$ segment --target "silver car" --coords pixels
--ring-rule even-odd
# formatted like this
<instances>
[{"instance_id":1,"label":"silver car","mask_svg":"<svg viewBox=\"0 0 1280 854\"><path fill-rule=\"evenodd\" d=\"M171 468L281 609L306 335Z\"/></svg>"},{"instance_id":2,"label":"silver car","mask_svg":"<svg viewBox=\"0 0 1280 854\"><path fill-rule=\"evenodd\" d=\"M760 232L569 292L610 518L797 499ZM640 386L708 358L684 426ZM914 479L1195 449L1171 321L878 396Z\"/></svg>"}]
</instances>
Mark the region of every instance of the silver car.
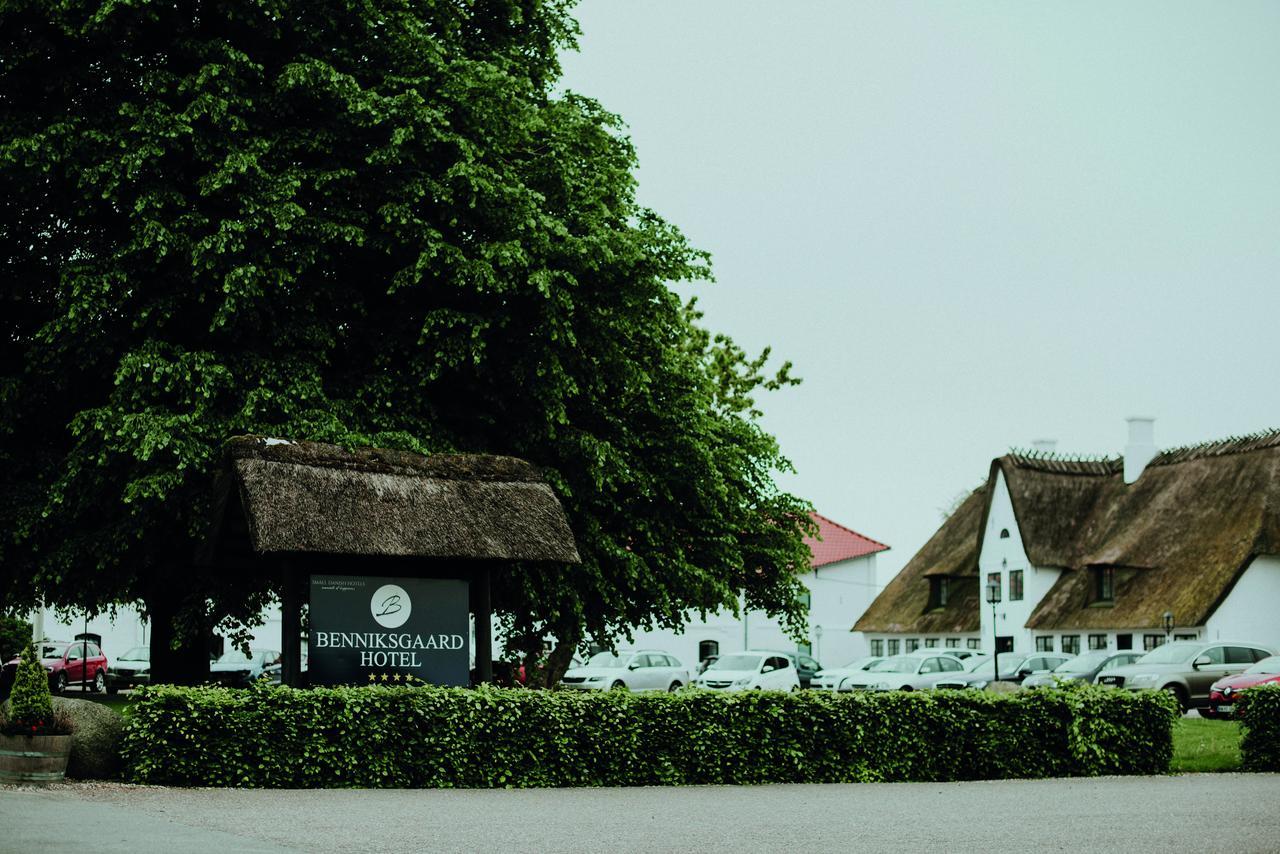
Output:
<instances>
[{"instance_id":1,"label":"silver car","mask_svg":"<svg viewBox=\"0 0 1280 854\"><path fill-rule=\"evenodd\" d=\"M575 690L650 690L673 691L690 683L690 674L680 661L670 654L657 650L620 650L616 653L606 651L595 654L583 666L570 669L561 680L561 686Z\"/></svg>"},{"instance_id":2,"label":"silver car","mask_svg":"<svg viewBox=\"0 0 1280 854\"><path fill-rule=\"evenodd\" d=\"M867 656L850 662L838 668L825 668L814 674L811 684L812 689L831 691L850 691L846 683L850 677L861 676L866 669L883 660L884 656Z\"/></svg>"},{"instance_id":3,"label":"silver car","mask_svg":"<svg viewBox=\"0 0 1280 854\"><path fill-rule=\"evenodd\" d=\"M1158 689L1168 691L1176 697L1182 710L1207 706L1210 686L1219 679L1242 672L1257 661L1275 654L1274 650L1256 643L1224 641L1175 641L1156 648L1131 665L1101 671L1094 681L1098 684L1131 690Z\"/></svg>"},{"instance_id":4,"label":"silver car","mask_svg":"<svg viewBox=\"0 0 1280 854\"><path fill-rule=\"evenodd\" d=\"M862 672L844 681L849 690L920 690L932 688L939 680L962 673L965 667L959 659L933 649L917 651L884 659Z\"/></svg>"}]
</instances>

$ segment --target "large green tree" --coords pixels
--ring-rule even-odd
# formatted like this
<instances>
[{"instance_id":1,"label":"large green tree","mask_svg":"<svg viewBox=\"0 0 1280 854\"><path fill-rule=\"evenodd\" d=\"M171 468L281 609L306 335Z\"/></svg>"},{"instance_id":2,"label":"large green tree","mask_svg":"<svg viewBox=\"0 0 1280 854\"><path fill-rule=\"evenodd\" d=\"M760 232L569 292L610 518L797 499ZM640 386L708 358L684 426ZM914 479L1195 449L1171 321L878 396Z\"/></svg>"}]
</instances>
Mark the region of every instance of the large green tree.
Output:
<instances>
[{"instance_id":1,"label":"large green tree","mask_svg":"<svg viewBox=\"0 0 1280 854\"><path fill-rule=\"evenodd\" d=\"M166 626L253 619L271 585L191 570L194 545L204 536L211 477L228 436L255 433L431 452L465 451L516 454L545 467L569 514L585 563L506 575L495 591L495 606L516 643L531 646L547 631L570 643L618 637L634 626L679 625L685 613L747 603L802 626L793 569L805 563L806 504L773 486L774 473L786 465L773 438L759 428L753 394L793 380L701 328L667 284L709 277L707 258L634 197L635 154L617 118L590 99L557 91L558 52L572 47L577 26L560 0L0 0L0 516L0 606L20 609L36 601L95 610L140 599L157 618L157 642L169 642Z\"/></svg>"}]
</instances>

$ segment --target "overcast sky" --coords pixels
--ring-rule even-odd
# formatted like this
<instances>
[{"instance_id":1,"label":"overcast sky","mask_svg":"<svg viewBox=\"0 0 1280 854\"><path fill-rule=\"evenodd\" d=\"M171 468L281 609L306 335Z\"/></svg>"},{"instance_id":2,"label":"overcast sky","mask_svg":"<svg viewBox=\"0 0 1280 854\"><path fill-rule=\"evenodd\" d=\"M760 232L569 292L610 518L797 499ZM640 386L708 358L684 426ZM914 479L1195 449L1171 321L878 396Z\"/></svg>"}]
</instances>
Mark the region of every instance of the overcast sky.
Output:
<instances>
[{"instance_id":1,"label":"overcast sky","mask_svg":"<svg viewBox=\"0 0 1280 854\"><path fill-rule=\"evenodd\" d=\"M835 520L893 546L879 564L883 584L938 528L941 509L985 478L991 458L1042 437L1058 439L1058 451L1114 455L1126 443L1126 415L1154 415L1157 445L1168 447L1280 426L1280 332L1280 3L762 2L703 0L583 0L581 52L565 56L566 87L596 98L626 120L641 161L639 197L712 254L717 283L696 287L709 324L753 351L767 345L795 363L804 385L764 397L765 421L799 471L781 482Z\"/></svg>"}]
</instances>

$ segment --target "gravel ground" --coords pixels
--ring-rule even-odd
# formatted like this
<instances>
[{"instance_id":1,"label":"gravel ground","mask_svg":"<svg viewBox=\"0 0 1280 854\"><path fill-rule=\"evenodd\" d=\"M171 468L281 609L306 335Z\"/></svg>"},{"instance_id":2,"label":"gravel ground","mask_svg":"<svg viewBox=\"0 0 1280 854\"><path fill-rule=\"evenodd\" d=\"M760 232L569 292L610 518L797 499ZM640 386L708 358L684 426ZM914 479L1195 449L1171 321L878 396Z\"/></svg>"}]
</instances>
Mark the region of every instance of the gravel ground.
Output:
<instances>
[{"instance_id":1,"label":"gravel ground","mask_svg":"<svg viewBox=\"0 0 1280 854\"><path fill-rule=\"evenodd\" d=\"M178 789L106 783L66 783L41 789L0 787L0 852L220 852L539 851L790 851L805 847L847 851L936 851L1023 852L1028 850L1126 852L1185 850L1247 852L1280 852L1280 774L1216 774L1179 776L952 783L602 789L491 790L297 790Z\"/></svg>"}]
</instances>

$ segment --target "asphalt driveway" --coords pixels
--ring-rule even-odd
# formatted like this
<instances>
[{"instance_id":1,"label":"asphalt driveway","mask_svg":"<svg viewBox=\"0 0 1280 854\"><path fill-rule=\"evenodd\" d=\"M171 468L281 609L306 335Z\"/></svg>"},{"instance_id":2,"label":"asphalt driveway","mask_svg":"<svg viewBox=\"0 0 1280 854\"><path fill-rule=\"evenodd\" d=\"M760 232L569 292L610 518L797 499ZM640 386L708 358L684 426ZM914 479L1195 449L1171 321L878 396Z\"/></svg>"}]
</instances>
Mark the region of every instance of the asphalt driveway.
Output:
<instances>
[{"instance_id":1,"label":"asphalt driveway","mask_svg":"<svg viewBox=\"0 0 1280 854\"><path fill-rule=\"evenodd\" d=\"M796 850L1025 852L1031 850L1121 852L1188 850L1274 853L1280 849L1280 775L1216 774L1179 776L925 784L792 785L748 787L504 790L206 790L68 783L41 790L0 787L0 852L148 853L231 852L564 851L792 851Z\"/></svg>"}]
</instances>

